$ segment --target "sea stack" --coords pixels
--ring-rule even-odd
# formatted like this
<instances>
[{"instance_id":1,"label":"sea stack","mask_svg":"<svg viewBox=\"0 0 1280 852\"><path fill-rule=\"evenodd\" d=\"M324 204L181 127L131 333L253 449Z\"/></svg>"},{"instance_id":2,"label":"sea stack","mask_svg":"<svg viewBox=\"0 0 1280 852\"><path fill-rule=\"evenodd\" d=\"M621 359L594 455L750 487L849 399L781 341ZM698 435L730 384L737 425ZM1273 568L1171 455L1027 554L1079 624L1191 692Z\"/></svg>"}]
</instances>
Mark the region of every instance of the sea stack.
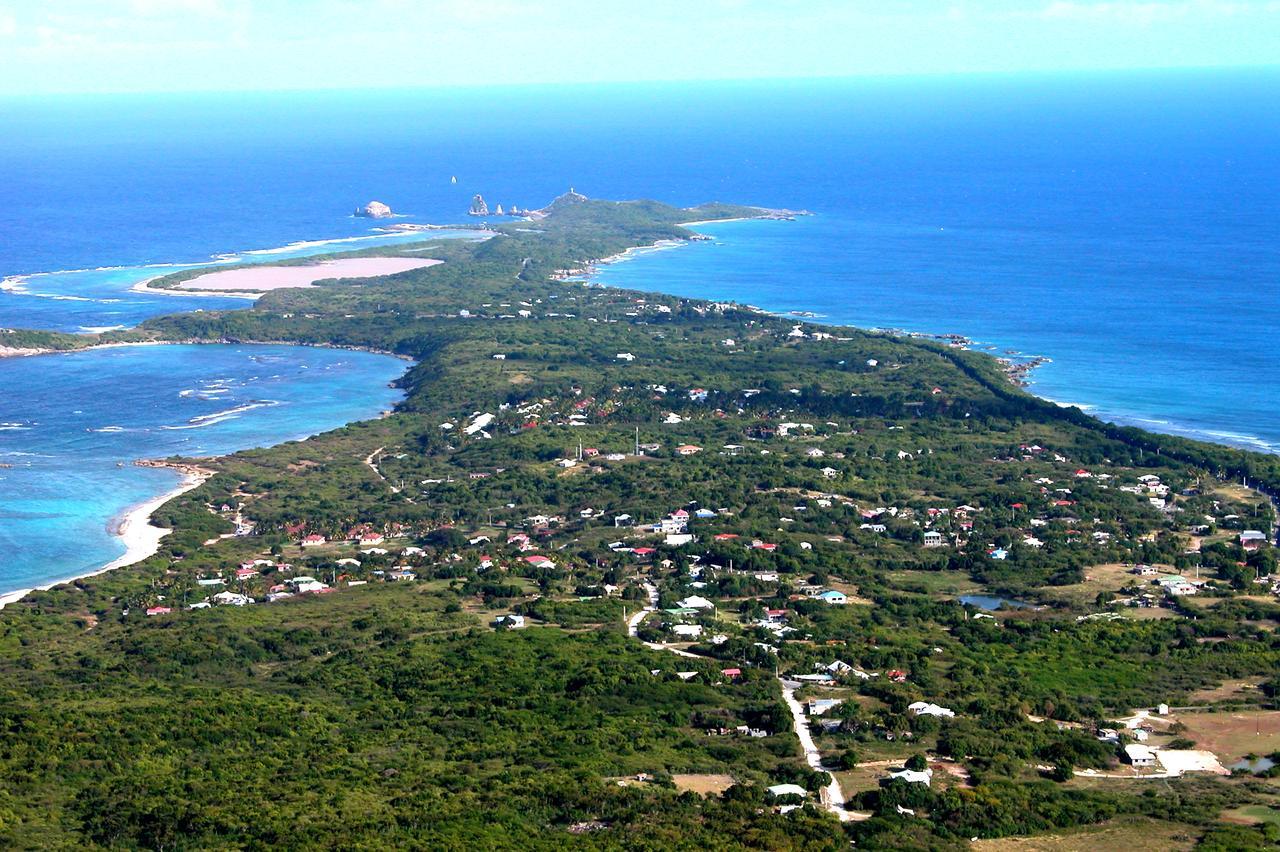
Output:
<instances>
[{"instance_id":1,"label":"sea stack","mask_svg":"<svg viewBox=\"0 0 1280 852\"><path fill-rule=\"evenodd\" d=\"M354 215L358 217L373 218L388 218L393 216L391 208L387 205L378 201L371 201L366 205L355 210Z\"/></svg>"},{"instance_id":2,"label":"sea stack","mask_svg":"<svg viewBox=\"0 0 1280 852\"><path fill-rule=\"evenodd\" d=\"M471 205L468 212L470 216L485 216L489 215L489 209L481 194L476 194L473 198Z\"/></svg>"}]
</instances>

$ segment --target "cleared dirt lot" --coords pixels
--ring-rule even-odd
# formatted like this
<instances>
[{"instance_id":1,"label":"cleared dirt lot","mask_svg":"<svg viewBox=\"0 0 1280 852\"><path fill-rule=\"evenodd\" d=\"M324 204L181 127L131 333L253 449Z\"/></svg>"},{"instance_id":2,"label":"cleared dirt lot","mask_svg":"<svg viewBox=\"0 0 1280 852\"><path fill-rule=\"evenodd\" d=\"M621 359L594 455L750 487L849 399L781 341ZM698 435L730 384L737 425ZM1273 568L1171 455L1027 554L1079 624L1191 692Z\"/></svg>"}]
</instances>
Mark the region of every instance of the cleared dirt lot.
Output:
<instances>
[{"instance_id":1,"label":"cleared dirt lot","mask_svg":"<svg viewBox=\"0 0 1280 852\"><path fill-rule=\"evenodd\" d=\"M735 781L732 776L725 774L673 774L672 779L677 789L682 792L693 792L704 796L713 795L718 796L734 785Z\"/></svg>"},{"instance_id":2,"label":"cleared dirt lot","mask_svg":"<svg viewBox=\"0 0 1280 852\"><path fill-rule=\"evenodd\" d=\"M1194 740L1198 749L1213 751L1227 768L1248 753L1266 754L1280 749L1280 711L1243 711L1231 713L1196 713L1184 712L1177 715L1177 720L1184 725L1185 731L1181 736Z\"/></svg>"}]
</instances>

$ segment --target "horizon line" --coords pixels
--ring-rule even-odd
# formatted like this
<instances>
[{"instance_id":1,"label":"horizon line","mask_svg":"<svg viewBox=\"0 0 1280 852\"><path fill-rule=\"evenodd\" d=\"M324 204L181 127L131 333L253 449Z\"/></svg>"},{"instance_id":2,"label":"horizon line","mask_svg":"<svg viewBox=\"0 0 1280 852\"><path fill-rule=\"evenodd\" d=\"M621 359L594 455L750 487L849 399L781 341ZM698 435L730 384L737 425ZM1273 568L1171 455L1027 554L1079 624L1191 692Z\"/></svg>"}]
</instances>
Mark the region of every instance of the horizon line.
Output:
<instances>
[{"instance_id":1,"label":"horizon line","mask_svg":"<svg viewBox=\"0 0 1280 852\"><path fill-rule=\"evenodd\" d=\"M385 85L241 88L135 89L69 90L34 92L0 92L0 100L26 100L97 97L170 96L199 95L385 93L418 91L521 90L533 89L755 84L833 83L862 81L881 82L967 80L998 80L1189 73L1280 72L1280 62L1266 64L1179 65L1027 69L1011 70L979 70L837 74L793 75L749 77L659 78L655 79L521 82L436 83Z\"/></svg>"}]
</instances>

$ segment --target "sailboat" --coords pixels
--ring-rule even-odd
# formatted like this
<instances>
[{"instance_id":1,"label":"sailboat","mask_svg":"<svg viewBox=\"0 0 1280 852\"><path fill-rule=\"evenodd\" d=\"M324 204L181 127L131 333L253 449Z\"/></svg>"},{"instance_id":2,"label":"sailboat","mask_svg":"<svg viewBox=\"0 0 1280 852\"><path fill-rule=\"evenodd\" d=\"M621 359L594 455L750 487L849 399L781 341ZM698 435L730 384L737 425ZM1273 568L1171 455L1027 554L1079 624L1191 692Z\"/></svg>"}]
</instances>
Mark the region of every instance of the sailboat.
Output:
<instances>
[{"instance_id":1,"label":"sailboat","mask_svg":"<svg viewBox=\"0 0 1280 852\"><path fill-rule=\"evenodd\" d=\"M451 183L453 184L457 184L457 177L452 175L451 179Z\"/></svg>"}]
</instances>

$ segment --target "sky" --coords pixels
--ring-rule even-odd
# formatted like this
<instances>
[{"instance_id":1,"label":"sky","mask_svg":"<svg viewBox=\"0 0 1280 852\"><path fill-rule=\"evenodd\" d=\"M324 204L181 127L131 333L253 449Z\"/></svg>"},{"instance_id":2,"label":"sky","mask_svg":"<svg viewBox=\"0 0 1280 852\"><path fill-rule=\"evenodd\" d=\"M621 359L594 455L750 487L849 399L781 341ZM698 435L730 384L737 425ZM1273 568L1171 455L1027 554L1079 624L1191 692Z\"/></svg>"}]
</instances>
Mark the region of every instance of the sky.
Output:
<instances>
[{"instance_id":1,"label":"sky","mask_svg":"<svg viewBox=\"0 0 1280 852\"><path fill-rule=\"evenodd\" d=\"M1280 0L0 0L0 96L62 93L224 91L827 77L1042 72L1119 69L1262 66L1280 64Z\"/></svg>"}]
</instances>

